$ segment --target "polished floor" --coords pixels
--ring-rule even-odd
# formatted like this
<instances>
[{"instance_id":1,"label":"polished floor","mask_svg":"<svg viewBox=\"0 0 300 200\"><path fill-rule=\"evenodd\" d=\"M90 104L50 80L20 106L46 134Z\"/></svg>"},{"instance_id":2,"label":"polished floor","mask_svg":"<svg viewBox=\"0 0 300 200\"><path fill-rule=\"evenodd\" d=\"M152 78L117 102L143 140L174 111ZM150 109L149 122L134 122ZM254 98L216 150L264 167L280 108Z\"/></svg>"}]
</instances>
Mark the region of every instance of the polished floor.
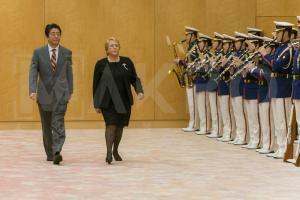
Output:
<instances>
[{"instance_id":1,"label":"polished floor","mask_svg":"<svg viewBox=\"0 0 300 200\"><path fill-rule=\"evenodd\" d=\"M67 130L67 138L63 151L64 161L61 166L55 166L45 160L40 131L21 130L17 131L0 131L0 200L26 200L30 199L43 200L112 200L208 200L212 199L221 200L241 200L248 199L259 200L300 199L300 169L284 162L260 155L251 150L244 149L191 133L184 133L177 129L126 129L120 149L124 162L114 162L110 165L105 164L105 150L104 129L98 130Z\"/></svg>"}]
</instances>

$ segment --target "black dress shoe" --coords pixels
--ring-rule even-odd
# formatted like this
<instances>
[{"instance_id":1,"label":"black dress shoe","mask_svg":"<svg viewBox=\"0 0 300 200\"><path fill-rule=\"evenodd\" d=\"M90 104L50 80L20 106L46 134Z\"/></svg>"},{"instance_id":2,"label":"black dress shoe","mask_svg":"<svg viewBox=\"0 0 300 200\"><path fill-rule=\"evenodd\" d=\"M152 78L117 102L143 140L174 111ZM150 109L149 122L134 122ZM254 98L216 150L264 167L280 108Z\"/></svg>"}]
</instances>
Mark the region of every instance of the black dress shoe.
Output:
<instances>
[{"instance_id":1,"label":"black dress shoe","mask_svg":"<svg viewBox=\"0 0 300 200\"><path fill-rule=\"evenodd\" d=\"M61 155L62 154L58 153L54 155L53 160L53 164L55 165L59 165L59 163L63 160Z\"/></svg>"},{"instance_id":2,"label":"black dress shoe","mask_svg":"<svg viewBox=\"0 0 300 200\"><path fill-rule=\"evenodd\" d=\"M47 159L45 160L49 161L53 161L53 158L47 157Z\"/></svg>"},{"instance_id":3,"label":"black dress shoe","mask_svg":"<svg viewBox=\"0 0 300 200\"><path fill-rule=\"evenodd\" d=\"M110 164L111 164L113 158L112 157L112 153L107 153L106 160L107 163Z\"/></svg>"},{"instance_id":4,"label":"black dress shoe","mask_svg":"<svg viewBox=\"0 0 300 200\"><path fill-rule=\"evenodd\" d=\"M122 159L120 155L119 156L118 151L114 151L113 154L113 158L114 156L115 161L122 161Z\"/></svg>"}]
</instances>

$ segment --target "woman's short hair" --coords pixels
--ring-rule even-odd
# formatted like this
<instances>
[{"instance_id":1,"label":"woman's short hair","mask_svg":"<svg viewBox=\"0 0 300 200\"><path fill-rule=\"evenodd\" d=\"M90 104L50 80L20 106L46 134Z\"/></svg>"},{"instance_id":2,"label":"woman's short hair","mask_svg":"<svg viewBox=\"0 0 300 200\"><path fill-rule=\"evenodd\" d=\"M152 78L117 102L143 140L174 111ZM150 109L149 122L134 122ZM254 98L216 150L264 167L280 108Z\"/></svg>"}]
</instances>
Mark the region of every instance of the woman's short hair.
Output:
<instances>
[{"instance_id":1,"label":"woman's short hair","mask_svg":"<svg viewBox=\"0 0 300 200\"><path fill-rule=\"evenodd\" d=\"M105 45L105 49L106 53L108 50L109 42L112 41L116 42L119 46L120 49L120 44L119 40L115 37L110 37L106 40Z\"/></svg>"}]
</instances>

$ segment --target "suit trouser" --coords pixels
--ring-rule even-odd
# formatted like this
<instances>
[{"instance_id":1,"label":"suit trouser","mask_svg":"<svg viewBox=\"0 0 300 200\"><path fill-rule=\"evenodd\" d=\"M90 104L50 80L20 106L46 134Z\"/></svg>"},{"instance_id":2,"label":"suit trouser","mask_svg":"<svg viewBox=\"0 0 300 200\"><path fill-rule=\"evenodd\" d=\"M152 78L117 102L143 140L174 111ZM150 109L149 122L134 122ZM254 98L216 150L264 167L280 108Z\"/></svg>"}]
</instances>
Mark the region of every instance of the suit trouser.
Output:
<instances>
[{"instance_id":1,"label":"suit trouser","mask_svg":"<svg viewBox=\"0 0 300 200\"><path fill-rule=\"evenodd\" d=\"M189 118L188 128L197 128L199 127L199 123L198 110L196 107L195 98L196 94L195 90L195 86L191 87L193 88L186 88L187 100L188 104Z\"/></svg>"},{"instance_id":2,"label":"suit trouser","mask_svg":"<svg viewBox=\"0 0 300 200\"><path fill-rule=\"evenodd\" d=\"M270 109L271 107L269 102L261 102L263 103L259 103L259 117L262 136L262 148L270 151L272 142L271 140L271 136L272 134L271 130L272 125L271 120L271 112L270 114L271 109Z\"/></svg>"},{"instance_id":3,"label":"suit trouser","mask_svg":"<svg viewBox=\"0 0 300 200\"><path fill-rule=\"evenodd\" d=\"M246 139L246 121L244 107L243 100L242 96L239 96L235 97L231 97L231 100L233 111L234 116L236 124L236 139L240 141L245 141Z\"/></svg>"},{"instance_id":4,"label":"suit trouser","mask_svg":"<svg viewBox=\"0 0 300 200\"><path fill-rule=\"evenodd\" d=\"M39 104L38 103L41 120L43 136L43 140L45 151L47 155L47 157L52 158L53 155L57 152L61 152L65 139L65 132L64 117L66 112L67 106L67 104L63 104L57 103L59 104L54 105L52 110L47 108L47 106Z\"/></svg>"},{"instance_id":5,"label":"suit trouser","mask_svg":"<svg viewBox=\"0 0 300 200\"><path fill-rule=\"evenodd\" d=\"M229 95L221 95L223 96L218 96L220 107L222 119L223 127L223 135L222 137L226 139L231 138L231 136L235 128L234 127L234 122L233 124L234 119L231 110L230 102L229 98L230 99Z\"/></svg>"},{"instance_id":6,"label":"suit trouser","mask_svg":"<svg viewBox=\"0 0 300 200\"><path fill-rule=\"evenodd\" d=\"M222 132L222 122L221 115L218 102L217 96L217 92L208 92L209 103L210 107L211 119L211 133L216 135L220 135Z\"/></svg>"},{"instance_id":7,"label":"suit trouser","mask_svg":"<svg viewBox=\"0 0 300 200\"><path fill-rule=\"evenodd\" d=\"M297 128L298 126L297 134L297 138L299 141L300 137L300 99L295 99L293 100L295 107L296 114Z\"/></svg>"},{"instance_id":8,"label":"suit trouser","mask_svg":"<svg viewBox=\"0 0 300 200\"><path fill-rule=\"evenodd\" d=\"M289 98L272 98L271 103L273 114L274 124L276 140L277 144L278 144L279 150L284 151L286 144L286 140L288 128L287 126L288 124L287 119L289 115L291 103L291 99Z\"/></svg>"},{"instance_id":9,"label":"suit trouser","mask_svg":"<svg viewBox=\"0 0 300 200\"><path fill-rule=\"evenodd\" d=\"M250 100L244 99L244 101L246 109L248 126L249 126L249 133L250 139L249 143L254 144L259 144L259 128L258 109L258 103L257 99L253 100Z\"/></svg>"},{"instance_id":10,"label":"suit trouser","mask_svg":"<svg viewBox=\"0 0 300 200\"><path fill-rule=\"evenodd\" d=\"M210 111L210 107L208 99L208 96L205 90L200 92L196 92L196 106L198 110L199 118L199 128L201 133L209 133L211 130L211 120Z\"/></svg>"}]
</instances>

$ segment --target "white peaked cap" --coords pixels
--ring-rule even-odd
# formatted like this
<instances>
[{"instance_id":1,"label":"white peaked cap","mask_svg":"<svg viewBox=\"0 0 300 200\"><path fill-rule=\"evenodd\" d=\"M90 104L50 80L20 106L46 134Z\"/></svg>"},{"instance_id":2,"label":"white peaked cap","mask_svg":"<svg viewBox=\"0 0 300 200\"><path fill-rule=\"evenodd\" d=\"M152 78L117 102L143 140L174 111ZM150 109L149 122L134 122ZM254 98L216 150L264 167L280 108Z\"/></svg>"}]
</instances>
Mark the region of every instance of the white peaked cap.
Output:
<instances>
[{"instance_id":1,"label":"white peaked cap","mask_svg":"<svg viewBox=\"0 0 300 200\"><path fill-rule=\"evenodd\" d=\"M247 27L247 31L250 32L262 32L262 30L257 28L251 27Z\"/></svg>"},{"instance_id":2,"label":"white peaked cap","mask_svg":"<svg viewBox=\"0 0 300 200\"><path fill-rule=\"evenodd\" d=\"M246 38L248 38L248 35L246 34L235 31L234 34L235 32L235 37Z\"/></svg>"},{"instance_id":3,"label":"white peaked cap","mask_svg":"<svg viewBox=\"0 0 300 200\"><path fill-rule=\"evenodd\" d=\"M198 37L201 38L211 40L212 38L204 34L200 33L198 33Z\"/></svg>"},{"instance_id":4,"label":"white peaked cap","mask_svg":"<svg viewBox=\"0 0 300 200\"><path fill-rule=\"evenodd\" d=\"M188 26L184 26L185 30L188 32L199 32L199 30L193 27Z\"/></svg>"}]
</instances>

